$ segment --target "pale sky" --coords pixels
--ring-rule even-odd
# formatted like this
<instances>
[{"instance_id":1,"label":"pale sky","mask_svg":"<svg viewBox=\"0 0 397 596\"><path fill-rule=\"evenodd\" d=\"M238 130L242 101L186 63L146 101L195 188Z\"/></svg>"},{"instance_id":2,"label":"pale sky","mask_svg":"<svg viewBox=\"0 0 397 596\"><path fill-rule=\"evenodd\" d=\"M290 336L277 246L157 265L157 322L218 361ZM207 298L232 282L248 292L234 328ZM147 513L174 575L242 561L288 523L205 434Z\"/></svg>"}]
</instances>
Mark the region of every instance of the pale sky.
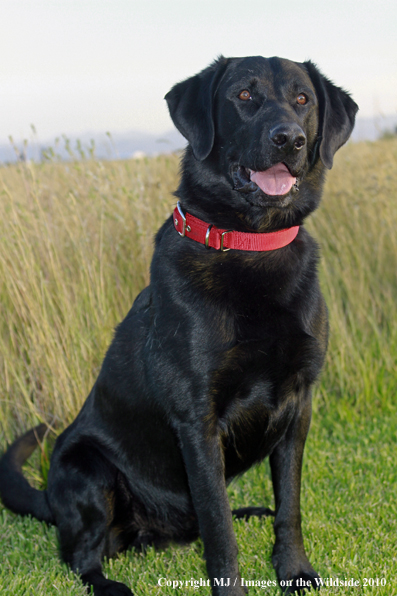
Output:
<instances>
[{"instance_id":1,"label":"pale sky","mask_svg":"<svg viewBox=\"0 0 397 596\"><path fill-rule=\"evenodd\" d=\"M198 72L220 54L227 56L276 55L298 61L311 58L328 77L351 92L360 107L360 116L397 114L397 2L393 0L66 0L0 0L0 143L6 143L9 134L17 140L31 137L30 125L34 124L42 141L60 134L81 134L87 132L120 132L136 129L158 134L173 128L163 97L174 83Z\"/></svg>"}]
</instances>

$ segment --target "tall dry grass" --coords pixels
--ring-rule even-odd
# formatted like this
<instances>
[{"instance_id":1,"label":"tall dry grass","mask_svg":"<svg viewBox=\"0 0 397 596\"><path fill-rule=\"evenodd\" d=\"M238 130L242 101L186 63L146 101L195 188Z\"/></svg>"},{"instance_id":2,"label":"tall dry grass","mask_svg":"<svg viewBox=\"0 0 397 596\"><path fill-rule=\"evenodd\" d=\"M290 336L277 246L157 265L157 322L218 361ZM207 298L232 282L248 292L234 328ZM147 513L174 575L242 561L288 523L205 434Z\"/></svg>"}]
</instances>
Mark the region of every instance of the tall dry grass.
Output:
<instances>
[{"instance_id":1,"label":"tall dry grass","mask_svg":"<svg viewBox=\"0 0 397 596\"><path fill-rule=\"evenodd\" d=\"M115 325L126 314L136 294L147 284L153 234L170 212L175 200L171 194L177 184L179 159L175 156L162 156L140 161L101 162L94 160L66 163L20 164L0 169L0 404L0 445L10 440L19 432L42 420L53 421L60 429L75 416L94 381ZM338 153L334 169L330 172L322 205L307 224L322 246L321 280L331 316L331 339L326 368L318 392L327 405L345 395L358 407L364 407L369 399L383 404L396 397L397 329L396 323L397 269L397 139L371 143L350 144Z\"/></svg>"},{"instance_id":2,"label":"tall dry grass","mask_svg":"<svg viewBox=\"0 0 397 596\"><path fill-rule=\"evenodd\" d=\"M0 392L0 442L13 436L16 432L41 420L54 421L62 426L73 418L94 381L115 325L127 312L136 294L147 284L154 232L168 215L173 201L170 191L177 179L178 161L177 156L165 156L143 161L107 162L94 161L50 164L21 164L0 169L0 373L2 381Z\"/></svg>"},{"instance_id":3,"label":"tall dry grass","mask_svg":"<svg viewBox=\"0 0 397 596\"><path fill-rule=\"evenodd\" d=\"M334 169L329 173L323 200L319 209L308 222L308 227L319 240L322 250L322 257L320 269L322 287L330 313L331 333L327 362L320 389L325 400L332 400L339 396L348 396L354 405L365 410L367 404L377 402L382 406L396 406L397 389L397 136L389 140L352 144L345 147L337 154Z\"/></svg>"}]
</instances>

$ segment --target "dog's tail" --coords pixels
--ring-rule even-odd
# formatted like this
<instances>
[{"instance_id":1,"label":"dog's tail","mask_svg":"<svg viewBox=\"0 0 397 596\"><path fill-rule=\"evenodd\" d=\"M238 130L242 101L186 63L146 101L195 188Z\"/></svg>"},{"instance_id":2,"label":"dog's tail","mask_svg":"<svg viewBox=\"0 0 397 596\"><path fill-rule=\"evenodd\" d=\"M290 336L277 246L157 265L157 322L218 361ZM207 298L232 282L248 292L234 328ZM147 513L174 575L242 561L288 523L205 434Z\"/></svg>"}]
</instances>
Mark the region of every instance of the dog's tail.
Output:
<instances>
[{"instance_id":1,"label":"dog's tail","mask_svg":"<svg viewBox=\"0 0 397 596\"><path fill-rule=\"evenodd\" d=\"M22 465L27 460L43 437L47 428L45 424L42 424L29 431L14 442L3 455L0 460L0 495L4 505L12 511L19 514L26 515L30 514L40 520L49 523L54 523L54 518L48 503L46 491L42 491L32 488L22 473Z\"/></svg>"}]
</instances>

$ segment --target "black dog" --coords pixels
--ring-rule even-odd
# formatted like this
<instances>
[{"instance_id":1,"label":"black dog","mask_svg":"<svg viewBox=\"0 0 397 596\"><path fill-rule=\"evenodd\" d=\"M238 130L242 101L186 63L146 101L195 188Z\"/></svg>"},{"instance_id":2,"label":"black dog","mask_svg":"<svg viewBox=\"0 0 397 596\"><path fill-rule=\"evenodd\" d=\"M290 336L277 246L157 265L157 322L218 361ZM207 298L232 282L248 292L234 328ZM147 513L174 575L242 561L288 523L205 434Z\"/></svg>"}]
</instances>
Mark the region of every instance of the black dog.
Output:
<instances>
[{"instance_id":1,"label":"black dog","mask_svg":"<svg viewBox=\"0 0 397 596\"><path fill-rule=\"evenodd\" d=\"M318 246L301 224L319 203L326 168L331 168L335 151L349 139L358 107L348 94L321 75L312 62L296 63L284 59L255 57L220 59L197 75L174 86L166 97L173 122L189 142L183 159L181 183L176 194L182 203L157 233L149 286L138 296L130 312L117 329L98 378L78 417L58 438L52 457L46 492L31 489L21 472L21 466L45 431L44 424L13 443L0 462L0 490L4 504L12 510L58 525L62 556L89 586L93 585L95 596L132 594L126 585L106 579L101 571L101 559L129 547L164 544L170 541L189 542L201 535L214 594L243 595L237 560L237 547L226 489L227 483L269 455L275 496L275 543L272 560L282 589L291 594L300 586L299 578L316 585L317 575L305 554L301 530L300 487L302 457L311 417L311 386L320 373L327 346L327 312L317 278ZM272 512L262 507L235 510L236 516L265 515ZM216 579L231 578L230 586L218 586Z\"/></svg>"}]
</instances>

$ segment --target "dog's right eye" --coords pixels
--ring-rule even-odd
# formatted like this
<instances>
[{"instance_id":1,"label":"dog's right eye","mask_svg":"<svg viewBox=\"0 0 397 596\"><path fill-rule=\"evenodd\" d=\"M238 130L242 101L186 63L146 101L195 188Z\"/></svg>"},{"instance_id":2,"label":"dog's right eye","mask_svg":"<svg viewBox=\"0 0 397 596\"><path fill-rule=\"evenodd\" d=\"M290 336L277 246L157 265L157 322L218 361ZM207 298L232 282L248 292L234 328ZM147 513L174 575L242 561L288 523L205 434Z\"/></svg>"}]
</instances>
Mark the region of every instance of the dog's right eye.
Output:
<instances>
[{"instance_id":1,"label":"dog's right eye","mask_svg":"<svg viewBox=\"0 0 397 596\"><path fill-rule=\"evenodd\" d=\"M241 91L238 96L240 100L246 101L252 99L250 92L246 89L245 89Z\"/></svg>"}]
</instances>

